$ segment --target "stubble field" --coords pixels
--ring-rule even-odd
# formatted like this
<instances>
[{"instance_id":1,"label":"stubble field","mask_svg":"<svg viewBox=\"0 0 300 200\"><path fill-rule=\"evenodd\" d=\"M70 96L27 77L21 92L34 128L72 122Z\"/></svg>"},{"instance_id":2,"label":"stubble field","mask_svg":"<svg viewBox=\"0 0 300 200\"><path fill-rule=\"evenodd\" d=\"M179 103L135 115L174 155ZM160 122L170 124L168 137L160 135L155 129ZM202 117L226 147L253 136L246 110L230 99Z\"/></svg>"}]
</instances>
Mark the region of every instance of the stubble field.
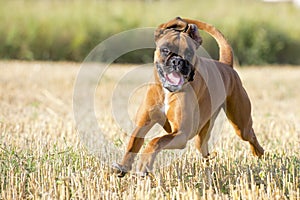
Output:
<instances>
[{"instance_id":1,"label":"stubble field","mask_svg":"<svg viewBox=\"0 0 300 200\"><path fill-rule=\"evenodd\" d=\"M0 199L183 199L300 199L300 83L300 68L285 66L278 67L262 66L243 68L236 68L252 101L254 126L258 138L266 152L265 158L259 159L252 156L248 145L236 136L229 124L225 123L223 130L218 134L221 138L215 143L214 150L219 154L207 164L195 149L191 143L179 158L171 159L168 165L161 166L157 165L153 172L154 178L140 178L133 174L126 175L122 180L112 173L110 167L111 163L118 161L118 153L104 151L99 154L93 154L89 152L78 136L72 108L72 98L75 80L81 64L72 63L18 62L0 62ZM101 104L109 105L110 97L105 93L114 89L114 76L135 66L114 66L106 73L105 84L98 87L95 94L97 106L95 112L101 114ZM98 117L99 123L107 135L107 141L123 151L128 138L111 119Z\"/></svg>"}]
</instances>

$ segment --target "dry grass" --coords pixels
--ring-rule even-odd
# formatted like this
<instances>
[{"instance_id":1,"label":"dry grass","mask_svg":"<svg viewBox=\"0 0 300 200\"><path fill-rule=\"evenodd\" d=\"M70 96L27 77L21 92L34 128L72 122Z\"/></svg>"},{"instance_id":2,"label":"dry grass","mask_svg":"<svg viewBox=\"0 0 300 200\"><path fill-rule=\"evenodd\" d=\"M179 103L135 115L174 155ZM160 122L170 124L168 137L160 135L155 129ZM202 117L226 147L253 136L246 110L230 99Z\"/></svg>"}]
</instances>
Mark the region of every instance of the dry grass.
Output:
<instances>
[{"instance_id":1,"label":"dry grass","mask_svg":"<svg viewBox=\"0 0 300 200\"><path fill-rule=\"evenodd\" d=\"M154 180L137 178L133 175L128 175L123 179L119 179L110 172L109 163L116 161L114 155L108 161L91 154L81 145L76 132L72 109L72 99L73 85L79 68L79 64L65 63L44 63L0 62L0 199L142 199L300 199L300 107L299 82L300 68L284 67L264 67L238 68L239 72L253 103L254 127L261 142L267 151L265 158L258 160L251 155L248 146L239 140L227 123L222 133L222 139L215 146L218 156L207 165L191 144L180 159L175 159L170 165L154 170ZM99 123L111 134L111 143L123 147L123 136L118 127L113 126L113 121L105 119ZM106 80L107 88L113 88L114 75L118 72L129 69L115 67ZM112 152L100 152L109 157Z\"/></svg>"}]
</instances>

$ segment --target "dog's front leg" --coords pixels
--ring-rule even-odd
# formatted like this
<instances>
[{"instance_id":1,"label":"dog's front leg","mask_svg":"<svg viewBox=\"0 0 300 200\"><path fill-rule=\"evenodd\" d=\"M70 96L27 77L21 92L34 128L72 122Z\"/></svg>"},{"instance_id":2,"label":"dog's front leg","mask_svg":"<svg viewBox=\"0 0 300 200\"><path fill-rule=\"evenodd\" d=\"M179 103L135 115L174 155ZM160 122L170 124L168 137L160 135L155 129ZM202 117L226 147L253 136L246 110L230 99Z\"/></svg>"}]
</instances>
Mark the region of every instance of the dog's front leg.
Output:
<instances>
[{"instance_id":1,"label":"dog's front leg","mask_svg":"<svg viewBox=\"0 0 300 200\"><path fill-rule=\"evenodd\" d=\"M184 149L188 141L187 134L183 134L185 133L181 131L179 131L164 136L155 138L149 142L147 146L143 152L141 158L138 168L141 173L145 175L149 172L152 171L154 161L156 156L161 150L166 149Z\"/></svg>"},{"instance_id":2,"label":"dog's front leg","mask_svg":"<svg viewBox=\"0 0 300 200\"><path fill-rule=\"evenodd\" d=\"M137 113L136 118L136 127L132 133L130 138L126 149L125 154L120 164L113 164L114 171L117 172L119 177L123 177L126 173L132 169L132 165L137 154L141 148L144 142L144 138L149 131L155 123L162 123L166 120L161 111L162 104L161 89L158 85L150 85L147 91L146 96Z\"/></svg>"},{"instance_id":3,"label":"dog's front leg","mask_svg":"<svg viewBox=\"0 0 300 200\"><path fill-rule=\"evenodd\" d=\"M152 123L148 124L148 125L140 127L136 127L131 136L127 146L125 154L121 163L119 164L122 166L122 170L126 172L130 171L132 167L132 163L133 163L135 158L137 154L141 148L144 142L144 138L145 136L152 127L153 125Z\"/></svg>"},{"instance_id":4,"label":"dog's front leg","mask_svg":"<svg viewBox=\"0 0 300 200\"><path fill-rule=\"evenodd\" d=\"M148 144L144 150L141 156L140 162L138 166L138 170L143 174L152 171L154 161L156 156L161 150L168 149L181 149L185 148L187 143L189 139L193 138L195 134L195 129L198 125L199 121L199 116L195 113L198 113L196 108L197 102L193 97L193 93L186 93L182 92L177 94L169 94L168 98L168 102L169 108L167 112L167 118L171 128L171 133L163 136L152 139Z\"/></svg>"},{"instance_id":5,"label":"dog's front leg","mask_svg":"<svg viewBox=\"0 0 300 200\"><path fill-rule=\"evenodd\" d=\"M118 175L119 177L123 177L128 172L132 169L132 165L137 154L141 148L144 142L144 138L145 136L155 123L152 121L148 122L144 122L146 123L142 126L137 126L134 130L129 140L124 156L120 164L116 163L113 166L114 170Z\"/></svg>"}]
</instances>

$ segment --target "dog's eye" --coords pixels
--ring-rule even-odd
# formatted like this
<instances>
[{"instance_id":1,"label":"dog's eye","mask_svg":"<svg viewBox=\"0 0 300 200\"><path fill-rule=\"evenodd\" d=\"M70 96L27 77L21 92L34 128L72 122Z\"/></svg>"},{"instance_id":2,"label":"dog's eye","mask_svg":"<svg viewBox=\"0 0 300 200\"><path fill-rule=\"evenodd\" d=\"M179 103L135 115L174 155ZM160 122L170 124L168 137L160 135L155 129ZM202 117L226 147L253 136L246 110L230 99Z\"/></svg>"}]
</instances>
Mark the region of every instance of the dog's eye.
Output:
<instances>
[{"instance_id":1,"label":"dog's eye","mask_svg":"<svg viewBox=\"0 0 300 200\"><path fill-rule=\"evenodd\" d=\"M163 48L161 49L161 53L162 53L166 55L168 55L170 52L171 51L167 48Z\"/></svg>"}]
</instances>

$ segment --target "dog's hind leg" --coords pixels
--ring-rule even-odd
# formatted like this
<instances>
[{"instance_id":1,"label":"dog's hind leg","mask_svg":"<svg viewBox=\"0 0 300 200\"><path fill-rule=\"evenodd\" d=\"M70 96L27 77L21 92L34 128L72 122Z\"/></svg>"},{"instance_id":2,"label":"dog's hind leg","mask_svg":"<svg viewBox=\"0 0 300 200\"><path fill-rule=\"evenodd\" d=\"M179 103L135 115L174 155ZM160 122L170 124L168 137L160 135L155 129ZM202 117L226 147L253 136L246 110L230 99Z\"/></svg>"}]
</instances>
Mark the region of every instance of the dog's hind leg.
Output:
<instances>
[{"instance_id":1,"label":"dog's hind leg","mask_svg":"<svg viewBox=\"0 0 300 200\"><path fill-rule=\"evenodd\" d=\"M264 154L264 150L259 143L252 127L251 108L251 104L247 94L243 87L237 85L233 95L227 98L226 110L226 114L233 127L234 127L235 131L240 138L244 140L249 142L253 154L259 157L263 155Z\"/></svg>"}]
</instances>

